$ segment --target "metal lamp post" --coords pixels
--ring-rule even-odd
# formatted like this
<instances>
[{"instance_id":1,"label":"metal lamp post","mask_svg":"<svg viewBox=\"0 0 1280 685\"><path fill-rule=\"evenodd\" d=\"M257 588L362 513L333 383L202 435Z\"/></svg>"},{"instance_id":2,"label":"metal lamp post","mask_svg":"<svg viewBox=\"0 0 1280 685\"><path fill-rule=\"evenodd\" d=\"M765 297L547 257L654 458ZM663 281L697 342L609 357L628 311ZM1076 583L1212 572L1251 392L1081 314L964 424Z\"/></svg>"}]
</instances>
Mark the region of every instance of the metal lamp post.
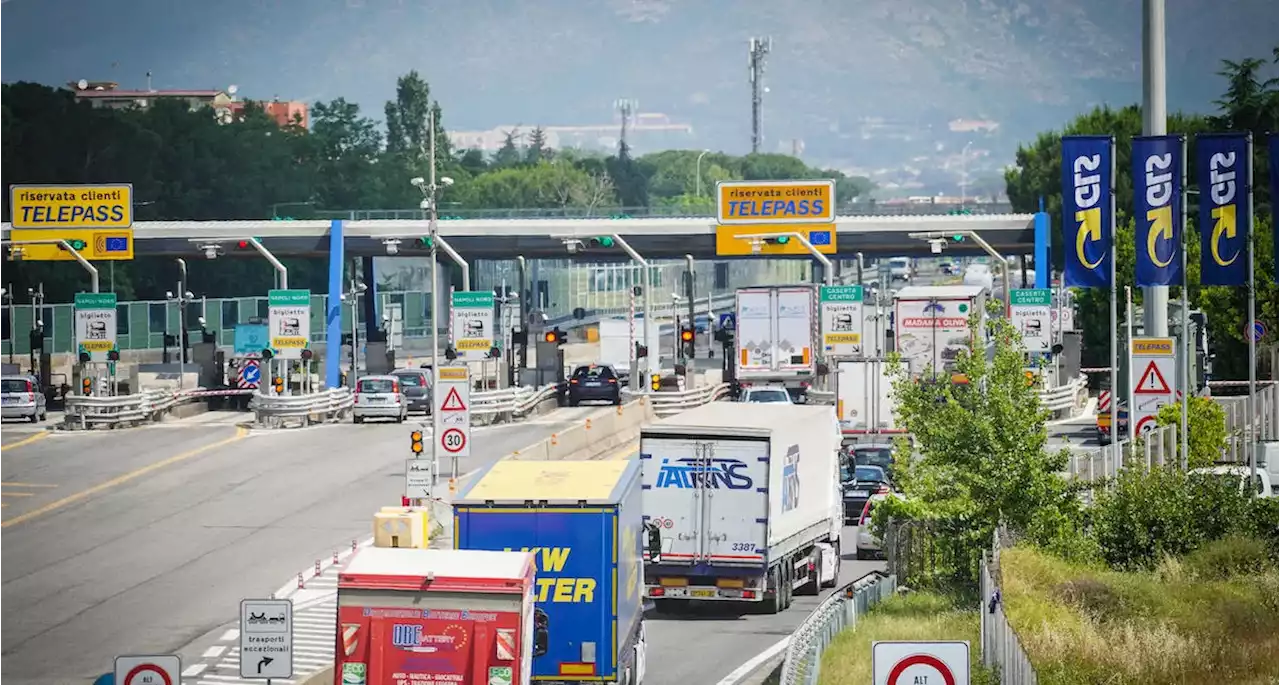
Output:
<instances>
[{"instance_id":1,"label":"metal lamp post","mask_svg":"<svg viewBox=\"0 0 1280 685\"><path fill-rule=\"evenodd\" d=\"M824 283L829 286L834 285L834 270L832 261L812 244L804 233L796 232L777 232L775 233L764 233L736 236L741 240L746 240L754 243L761 243L765 240L780 238L795 238L824 268Z\"/></svg>"},{"instance_id":2,"label":"metal lamp post","mask_svg":"<svg viewBox=\"0 0 1280 685\"><path fill-rule=\"evenodd\" d=\"M1012 286L1008 263L1004 257L974 231L970 230L960 230L948 232L937 231L908 233L908 237L913 239L932 240L945 240L958 235L971 239L993 259L997 260L1001 266L1002 277L1004 282L1006 314L1008 309L1009 293Z\"/></svg>"},{"instance_id":3,"label":"metal lamp post","mask_svg":"<svg viewBox=\"0 0 1280 685\"><path fill-rule=\"evenodd\" d=\"M78 262L83 269L89 274L91 282L91 292L99 293L99 273L96 267L69 244L68 240L56 239L46 240L7 240L2 243L12 247L15 258L21 258L21 245L58 245Z\"/></svg>"}]
</instances>

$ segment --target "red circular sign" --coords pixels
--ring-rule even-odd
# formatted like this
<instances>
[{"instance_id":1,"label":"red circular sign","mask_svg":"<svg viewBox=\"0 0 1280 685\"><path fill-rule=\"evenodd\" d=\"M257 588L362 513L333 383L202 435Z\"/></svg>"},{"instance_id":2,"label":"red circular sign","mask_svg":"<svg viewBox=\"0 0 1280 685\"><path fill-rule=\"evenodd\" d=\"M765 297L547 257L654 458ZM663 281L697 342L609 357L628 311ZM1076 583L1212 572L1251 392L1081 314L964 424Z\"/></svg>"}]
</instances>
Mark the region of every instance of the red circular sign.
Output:
<instances>
[{"instance_id":1,"label":"red circular sign","mask_svg":"<svg viewBox=\"0 0 1280 685\"><path fill-rule=\"evenodd\" d=\"M1145 415L1135 425L1135 435L1142 435L1145 431L1156 428L1156 415Z\"/></svg>"},{"instance_id":2,"label":"red circular sign","mask_svg":"<svg viewBox=\"0 0 1280 685\"><path fill-rule=\"evenodd\" d=\"M441 433L440 443L446 452L453 453L461 452L465 448L467 440L465 433L461 430L456 428L451 428Z\"/></svg>"},{"instance_id":3,"label":"red circular sign","mask_svg":"<svg viewBox=\"0 0 1280 685\"><path fill-rule=\"evenodd\" d=\"M910 666L925 665L935 669L942 677L945 685L956 685L955 678L946 664L939 659L929 654L915 654L907 657L898 662L890 672L887 681L888 685L897 685L898 679Z\"/></svg>"},{"instance_id":4,"label":"red circular sign","mask_svg":"<svg viewBox=\"0 0 1280 685\"><path fill-rule=\"evenodd\" d=\"M140 664L129 671L121 685L133 685L135 677L148 672L158 674L163 681L163 685L173 685L169 675L164 669L154 664Z\"/></svg>"}]
</instances>

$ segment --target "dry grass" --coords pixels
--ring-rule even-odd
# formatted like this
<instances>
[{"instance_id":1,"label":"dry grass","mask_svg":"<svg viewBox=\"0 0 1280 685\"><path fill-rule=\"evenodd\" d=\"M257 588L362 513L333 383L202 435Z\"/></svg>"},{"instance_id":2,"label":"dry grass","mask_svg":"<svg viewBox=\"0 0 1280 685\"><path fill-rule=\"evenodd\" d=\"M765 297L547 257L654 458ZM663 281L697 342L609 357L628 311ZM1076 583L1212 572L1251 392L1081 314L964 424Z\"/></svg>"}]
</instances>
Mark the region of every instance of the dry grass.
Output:
<instances>
[{"instance_id":1,"label":"dry grass","mask_svg":"<svg viewBox=\"0 0 1280 685\"><path fill-rule=\"evenodd\" d=\"M1072 564L1032 549L1018 547L1002 554L1003 597L1006 611L1036 669L1041 685L1186 683L1276 683L1280 627L1278 619L1278 579L1276 567L1223 579L1208 576L1177 560L1167 559L1152 572L1122 573Z\"/></svg>"},{"instance_id":2,"label":"dry grass","mask_svg":"<svg viewBox=\"0 0 1280 685\"><path fill-rule=\"evenodd\" d=\"M879 605L859 621L855 628L841 633L823 654L819 685L844 685L872 682L872 643L881 640L969 640L970 646L972 685L983 685L996 682L980 666L979 621L976 609L960 609L951 598L928 592L918 592L892 597Z\"/></svg>"}]
</instances>

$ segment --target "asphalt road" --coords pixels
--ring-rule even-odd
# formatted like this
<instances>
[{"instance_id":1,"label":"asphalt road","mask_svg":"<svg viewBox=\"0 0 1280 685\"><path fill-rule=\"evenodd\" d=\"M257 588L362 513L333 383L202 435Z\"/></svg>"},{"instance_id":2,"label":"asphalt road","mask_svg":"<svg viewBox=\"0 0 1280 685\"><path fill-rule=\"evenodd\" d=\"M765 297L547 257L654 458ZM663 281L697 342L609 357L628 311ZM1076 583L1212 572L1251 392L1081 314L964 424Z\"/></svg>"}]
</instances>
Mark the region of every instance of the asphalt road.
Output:
<instances>
[{"instance_id":1,"label":"asphalt road","mask_svg":"<svg viewBox=\"0 0 1280 685\"><path fill-rule=\"evenodd\" d=\"M647 685L715 684L743 664L793 632L799 625L832 591L827 589L819 597L797 596L788 610L776 615L745 613L738 607L718 605L686 614L669 615L652 612L645 618L648 653L645 681ZM853 545L856 538L857 527L846 527L842 534L844 550L837 588L874 570L884 570L884 561L859 561L854 558Z\"/></svg>"},{"instance_id":2,"label":"asphalt road","mask_svg":"<svg viewBox=\"0 0 1280 685\"><path fill-rule=\"evenodd\" d=\"M9 561L3 565L2 678L12 685L85 682L110 669L117 654L172 654L235 617L240 599L269 593L310 563L371 534L371 514L383 505L398 505L403 482L403 461L409 457L409 426L392 424L336 425L278 431L248 431L233 424L241 414L221 424L207 415L185 422L114 432L9 435L7 425L3 442L3 551ZM478 468L575 422L595 408L566 409L528 423L475 429L473 456L459 461L460 474Z\"/></svg>"}]
</instances>

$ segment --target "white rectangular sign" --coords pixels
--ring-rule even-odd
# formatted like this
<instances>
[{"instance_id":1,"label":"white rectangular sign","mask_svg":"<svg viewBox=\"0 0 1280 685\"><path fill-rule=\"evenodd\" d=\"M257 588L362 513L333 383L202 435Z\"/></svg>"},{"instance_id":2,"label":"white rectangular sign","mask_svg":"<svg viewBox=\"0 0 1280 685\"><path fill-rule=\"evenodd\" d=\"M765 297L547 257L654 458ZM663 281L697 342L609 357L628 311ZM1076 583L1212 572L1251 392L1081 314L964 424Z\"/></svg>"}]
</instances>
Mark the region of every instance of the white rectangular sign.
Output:
<instances>
[{"instance_id":1,"label":"white rectangular sign","mask_svg":"<svg viewBox=\"0 0 1280 685\"><path fill-rule=\"evenodd\" d=\"M469 457L471 448L470 403L470 384L468 366L438 366L435 371L435 382L432 389L433 403L433 439L438 441L440 453L450 457Z\"/></svg>"},{"instance_id":2,"label":"white rectangular sign","mask_svg":"<svg viewBox=\"0 0 1280 685\"><path fill-rule=\"evenodd\" d=\"M863 289L862 285L844 285L842 286L825 286L820 289L821 330L824 353L828 356L839 357L864 356L864 332Z\"/></svg>"},{"instance_id":3,"label":"white rectangular sign","mask_svg":"<svg viewBox=\"0 0 1280 685\"><path fill-rule=\"evenodd\" d=\"M1033 353L1049 352L1053 344L1052 290L1047 289L1015 289L1011 291L1010 304L1011 322L1020 334L1026 351Z\"/></svg>"},{"instance_id":4,"label":"white rectangular sign","mask_svg":"<svg viewBox=\"0 0 1280 685\"><path fill-rule=\"evenodd\" d=\"M432 486L434 482L434 475L430 459L408 459L406 463L406 479L405 496L411 499L427 499L431 497Z\"/></svg>"},{"instance_id":5,"label":"white rectangular sign","mask_svg":"<svg viewBox=\"0 0 1280 685\"><path fill-rule=\"evenodd\" d=\"M75 338L79 352L88 353L92 362L108 362L108 353L117 347L117 301L115 293L76 293L75 298Z\"/></svg>"},{"instance_id":6,"label":"white rectangular sign","mask_svg":"<svg viewBox=\"0 0 1280 685\"><path fill-rule=\"evenodd\" d=\"M268 319L269 327L270 345L277 357L283 359L301 359L303 350L309 346L310 328L310 290L272 290L268 292L269 315Z\"/></svg>"},{"instance_id":7,"label":"white rectangular sign","mask_svg":"<svg viewBox=\"0 0 1280 685\"><path fill-rule=\"evenodd\" d=\"M970 685L970 647L968 641L927 642L901 641L874 641L873 646L873 685L903 685L926 684Z\"/></svg>"},{"instance_id":8,"label":"white rectangular sign","mask_svg":"<svg viewBox=\"0 0 1280 685\"><path fill-rule=\"evenodd\" d=\"M1134 338L1131 342L1130 368L1133 384L1129 415L1135 436L1140 436L1156 427L1156 416L1161 405L1176 402L1176 392L1177 346L1174 338Z\"/></svg>"},{"instance_id":9,"label":"white rectangular sign","mask_svg":"<svg viewBox=\"0 0 1280 685\"><path fill-rule=\"evenodd\" d=\"M494 334L494 294L490 291L462 291L452 293L451 306L451 327L453 346L460 360L477 361L488 358L491 350L499 345Z\"/></svg>"},{"instance_id":10,"label":"white rectangular sign","mask_svg":"<svg viewBox=\"0 0 1280 685\"><path fill-rule=\"evenodd\" d=\"M969 299L952 299L935 298L929 299L897 300L895 304L894 327L896 349L906 362L911 373L918 374L930 368L940 372L952 365L962 351L970 348L972 334L969 327L969 317L972 312L973 302Z\"/></svg>"},{"instance_id":11,"label":"white rectangular sign","mask_svg":"<svg viewBox=\"0 0 1280 685\"><path fill-rule=\"evenodd\" d=\"M293 676L293 632L291 600L258 599L246 599L241 601L240 638L240 677L246 679L287 679Z\"/></svg>"}]
</instances>

